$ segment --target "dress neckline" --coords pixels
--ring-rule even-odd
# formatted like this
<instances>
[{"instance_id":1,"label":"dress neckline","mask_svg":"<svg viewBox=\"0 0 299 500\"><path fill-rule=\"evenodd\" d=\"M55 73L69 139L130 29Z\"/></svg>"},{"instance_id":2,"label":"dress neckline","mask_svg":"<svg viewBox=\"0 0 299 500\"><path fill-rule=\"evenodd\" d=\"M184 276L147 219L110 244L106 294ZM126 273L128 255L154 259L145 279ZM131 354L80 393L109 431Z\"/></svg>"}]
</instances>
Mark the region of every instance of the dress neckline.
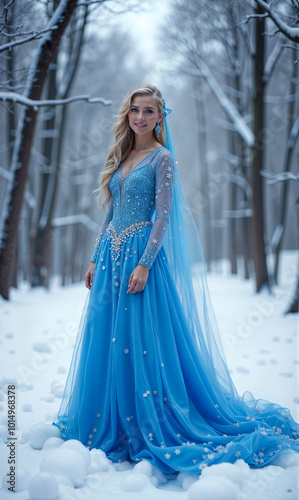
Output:
<instances>
[{"instance_id":1,"label":"dress neckline","mask_svg":"<svg viewBox=\"0 0 299 500\"><path fill-rule=\"evenodd\" d=\"M120 176L122 180L125 180L132 171L136 169L143 161L151 155L151 154L159 149L163 148L163 146L161 146L154 149L149 153L140 161L131 169L125 177L122 176L122 171L123 159L121 162L119 167L120 169Z\"/></svg>"}]
</instances>

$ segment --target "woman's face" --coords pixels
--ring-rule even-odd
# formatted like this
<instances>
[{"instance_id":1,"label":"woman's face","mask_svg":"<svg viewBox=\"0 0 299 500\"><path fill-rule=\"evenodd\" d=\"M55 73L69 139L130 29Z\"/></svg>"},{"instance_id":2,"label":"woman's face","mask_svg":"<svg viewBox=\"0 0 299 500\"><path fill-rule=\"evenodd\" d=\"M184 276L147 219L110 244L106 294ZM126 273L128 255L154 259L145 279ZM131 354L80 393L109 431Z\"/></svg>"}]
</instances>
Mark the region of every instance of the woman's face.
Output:
<instances>
[{"instance_id":1,"label":"woman's face","mask_svg":"<svg viewBox=\"0 0 299 500\"><path fill-rule=\"evenodd\" d=\"M159 123L163 115L158 112L158 107L154 98L150 96L135 96L132 100L128 115L128 118L131 129L138 135L145 135L152 132L156 125L159 120Z\"/></svg>"}]
</instances>

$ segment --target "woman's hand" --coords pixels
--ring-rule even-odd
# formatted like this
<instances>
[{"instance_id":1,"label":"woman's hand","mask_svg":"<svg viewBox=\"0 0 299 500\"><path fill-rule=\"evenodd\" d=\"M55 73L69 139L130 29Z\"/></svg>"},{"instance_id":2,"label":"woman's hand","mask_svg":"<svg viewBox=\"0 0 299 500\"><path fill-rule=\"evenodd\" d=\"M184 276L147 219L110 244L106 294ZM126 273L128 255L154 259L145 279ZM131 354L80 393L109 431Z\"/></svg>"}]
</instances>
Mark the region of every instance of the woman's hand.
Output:
<instances>
[{"instance_id":1,"label":"woman's hand","mask_svg":"<svg viewBox=\"0 0 299 500\"><path fill-rule=\"evenodd\" d=\"M95 262L91 262L87 271L84 278L85 278L85 284L86 286L90 291L92 283L93 279L94 270L95 266Z\"/></svg>"},{"instance_id":2,"label":"woman's hand","mask_svg":"<svg viewBox=\"0 0 299 500\"><path fill-rule=\"evenodd\" d=\"M149 272L149 268L146 266L139 264L138 264L131 274L129 281L129 287L127 291L127 293L134 293L139 292L143 290L147 281Z\"/></svg>"}]
</instances>

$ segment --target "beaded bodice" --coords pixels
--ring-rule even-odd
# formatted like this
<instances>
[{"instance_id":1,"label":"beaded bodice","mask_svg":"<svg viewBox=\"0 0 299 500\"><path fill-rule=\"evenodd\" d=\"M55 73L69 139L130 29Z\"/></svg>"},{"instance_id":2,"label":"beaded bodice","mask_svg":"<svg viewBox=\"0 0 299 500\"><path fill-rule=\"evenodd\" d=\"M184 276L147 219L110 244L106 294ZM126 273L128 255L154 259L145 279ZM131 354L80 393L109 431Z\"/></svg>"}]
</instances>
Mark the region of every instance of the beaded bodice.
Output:
<instances>
[{"instance_id":1,"label":"beaded bodice","mask_svg":"<svg viewBox=\"0 0 299 500\"><path fill-rule=\"evenodd\" d=\"M139 262L150 268L162 244L163 235L169 221L173 182L173 159L170 152L162 146L150 153L140 162L123 178L122 173L122 161L108 183L112 194L105 217L100 230L91 260L95 262L102 238L105 232L112 241L112 250L116 260L119 256L121 247L126 238L144 225L153 225L145 251Z\"/></svg>"}]
</instances>

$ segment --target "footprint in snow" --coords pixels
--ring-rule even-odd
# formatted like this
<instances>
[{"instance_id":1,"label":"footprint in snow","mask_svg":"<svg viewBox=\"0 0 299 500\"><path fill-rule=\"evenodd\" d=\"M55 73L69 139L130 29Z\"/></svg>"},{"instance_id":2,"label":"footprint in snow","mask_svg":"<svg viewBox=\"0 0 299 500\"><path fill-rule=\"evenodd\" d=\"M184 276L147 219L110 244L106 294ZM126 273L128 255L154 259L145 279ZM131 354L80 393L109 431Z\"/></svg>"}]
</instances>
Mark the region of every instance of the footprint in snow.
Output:
<instances>
[{"instance_id":1,"label":"footprint in snow","mask_svg":"<svg viewBox=\"0 0 299 500\"><path fill-rule=\"evenodd\" d=\"M250 373L250 370L246 369L248 368L242 367L237 367L236 371L239 373L247 374Z\"/></svg>"}]
</instances>

